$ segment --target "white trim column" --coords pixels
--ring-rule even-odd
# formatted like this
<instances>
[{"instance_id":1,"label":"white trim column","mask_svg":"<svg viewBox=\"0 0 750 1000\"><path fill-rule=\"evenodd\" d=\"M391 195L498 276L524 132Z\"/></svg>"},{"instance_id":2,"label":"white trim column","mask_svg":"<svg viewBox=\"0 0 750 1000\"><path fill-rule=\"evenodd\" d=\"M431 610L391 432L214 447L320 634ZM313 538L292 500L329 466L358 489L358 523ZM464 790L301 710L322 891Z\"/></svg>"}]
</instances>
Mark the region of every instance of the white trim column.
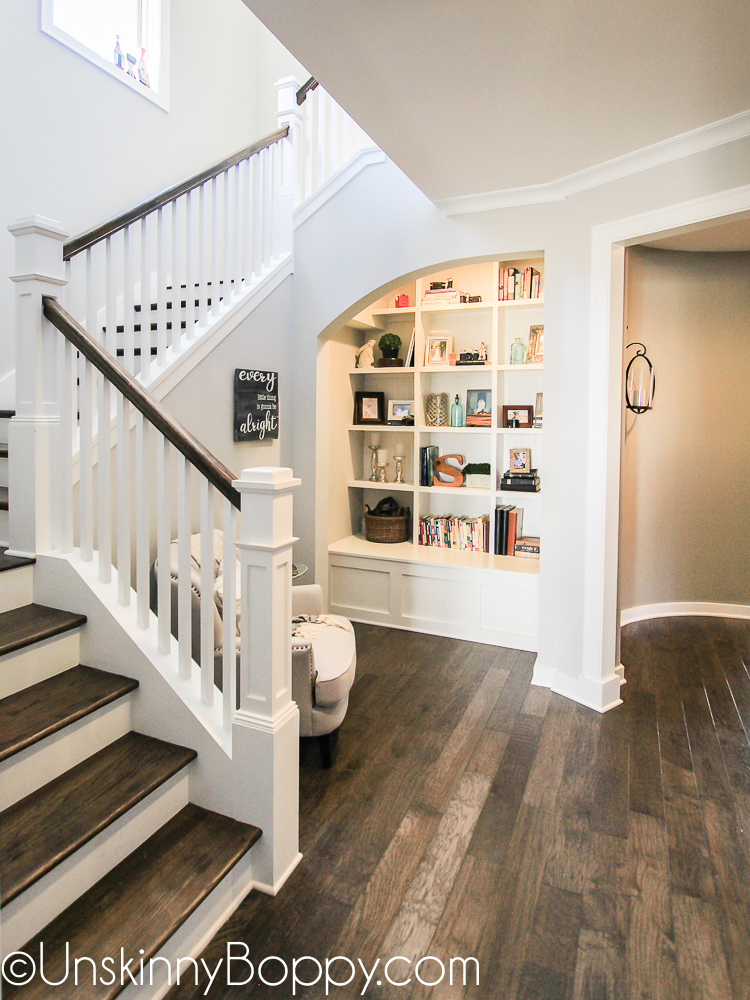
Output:
<instances>
[{"instance_id":1,"label":"white trim column","mask_svg":"<svg viewBox=\"0 0 750 1000\"><path fill-rule=\"evenodd\" d=\"M59 417L57 394L56 348L60 337L42 314L42 297L46 294L57 298L66 282L61 244L69 235L58 222L36 215L18 220L7 228L15 238L15 272L10 278L15 284L16 341L16 414L9 423L9 553L23 555L33 555L50 550L55 542L54 456Z\"/></svg>"},{"instance_id":2,"label":"white trim column","mask_svg":"<svg viewBox=\"0 0 750 1000\"><path fill-rule=\"evenodd\" d=\"M233 724L233 763L252 792L255 806L251 821L262 828L263 836L254 849L253 878L258 888L275 894L299 861L299 711L292 697L291 619L292 543L293 489L301 483L289 468L247 468L233 485L242 495L240 542L241 581L240 702Z\"/></svg>"},{"instance_id":3,"label":"white trim column","mask_svg":"<svg viewBox=\"0 0 750 1000\"><path fill-rule=\"evenodd\" d=\"M279 79L275 84L277 91L277 121L279 129L289 124L289 136L280 143L283 158L282 163L282 196L286 195L292 198L289 207L289 222L290 244L288 248L291 252L292 213L293 205L301 202L304 196L303 185L303 162L302 151L303 129L305 118L304 107L297 104L296 96L301 85L293 76Z\"/></svg>"}]
</instances>

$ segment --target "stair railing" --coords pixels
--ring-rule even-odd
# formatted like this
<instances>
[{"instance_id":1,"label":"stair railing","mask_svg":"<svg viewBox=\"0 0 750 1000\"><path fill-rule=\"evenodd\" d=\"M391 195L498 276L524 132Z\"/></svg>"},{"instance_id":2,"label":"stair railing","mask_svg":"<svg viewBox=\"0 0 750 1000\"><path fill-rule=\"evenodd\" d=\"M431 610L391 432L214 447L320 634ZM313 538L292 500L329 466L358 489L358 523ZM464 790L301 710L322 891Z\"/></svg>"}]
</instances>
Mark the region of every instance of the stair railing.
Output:
<instances>
[{"instance_id":1,"label":"stair railing","mask_svg":"<svg viewBox=\"0 0 750 1000\"><path fill-rule=\"evenodd\" d=\"M289 77L277 82L278 100L277 118L280 126L289 126L294 151L293 178L294 204L299 205L313 195L334 175L361 150L376 146L370 138L312 76L302 87L295 78Z\"/></svg>"},{"instance_id":2,"label":"stair railing","mask_svg":"<svg viewBox=\"0 0 750 1000\"><path fill-rule=\"evenodd\" d=\"M65 307L110 354L122 356L124 367L147 384L152 377L152 353L158 370L181 353L217 319L221 311L252 288L291 248L291 217L285 201L284 173L291 173L288 127L283 127L200 173L169 188L113 218L65 242L62 252L66 265ZM98 407L107 412L100 385Z\"/></svg>"}]
</instances>

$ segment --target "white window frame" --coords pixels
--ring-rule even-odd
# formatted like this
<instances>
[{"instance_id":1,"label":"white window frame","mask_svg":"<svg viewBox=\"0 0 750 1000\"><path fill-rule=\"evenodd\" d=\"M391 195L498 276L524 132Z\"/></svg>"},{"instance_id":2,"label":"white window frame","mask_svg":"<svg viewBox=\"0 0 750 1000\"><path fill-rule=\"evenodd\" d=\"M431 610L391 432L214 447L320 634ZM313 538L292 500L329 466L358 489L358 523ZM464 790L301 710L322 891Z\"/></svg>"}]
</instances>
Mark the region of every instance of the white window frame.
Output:
<instances>
[{"instance_id":1,"label":"white window frame","mask_svg":"<svg viewBox=\"0 0 750 1000\"><path fill-rule=\"evenodd\" d=\"M137 80L129 76L126 72L115 67L113 59L109 61L54 24L53 15L53 0L41 0L41 27L43 31L103 70L140 95L156 104L165 111L169 112L170 80L170 0L161 0L161 44L159 77L160 83L158 92L146 87Z\"/></svg>"}]
</instances>

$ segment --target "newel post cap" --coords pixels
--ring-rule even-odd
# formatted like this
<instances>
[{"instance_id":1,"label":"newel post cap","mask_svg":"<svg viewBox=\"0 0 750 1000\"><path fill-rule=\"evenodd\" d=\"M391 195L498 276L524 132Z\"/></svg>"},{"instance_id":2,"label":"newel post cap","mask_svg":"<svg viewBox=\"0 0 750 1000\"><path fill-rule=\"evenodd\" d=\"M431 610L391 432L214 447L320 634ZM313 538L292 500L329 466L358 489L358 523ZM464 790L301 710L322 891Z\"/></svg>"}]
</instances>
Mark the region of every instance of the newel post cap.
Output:
<instances>
[{"instance_id":1,"label":"newel post cap","mask_svg":"<svg viewBox=\"0 0 750 1000\"><path fill-rule=\"evenodd\" d=\"M18 219L7 227L9 232L15 237L15 273L9 277L15 282L40 281L60 286L66 284L62 245L69 235L58 222L38 215L34 215Z\"/></svg>"},{"instance_id":2,"label":"newel post cap","mask_svg":"<svg viewBox=\"0 0 750 1000\"><path fill-rule=\"evenodd\" d=\"M301 479L295 478L291 468L277 467L256 467L243 470L240 479L233 482L234 487L242 493L259 493L278 492L284 490L289 490L301 484Z\"/></svg>"},{"instance_id":3,"label":"newel post cap","mask_svg":"<svg viewBox=\"0 0 750 1000\"><path fill-rule=\"evenodd\" d=\"M63 242L71 235L59 222L37 214L31 216L23 217L8 225L7 229L14 236L39 235L46 236Z\"/></svg>"}]
</instances>

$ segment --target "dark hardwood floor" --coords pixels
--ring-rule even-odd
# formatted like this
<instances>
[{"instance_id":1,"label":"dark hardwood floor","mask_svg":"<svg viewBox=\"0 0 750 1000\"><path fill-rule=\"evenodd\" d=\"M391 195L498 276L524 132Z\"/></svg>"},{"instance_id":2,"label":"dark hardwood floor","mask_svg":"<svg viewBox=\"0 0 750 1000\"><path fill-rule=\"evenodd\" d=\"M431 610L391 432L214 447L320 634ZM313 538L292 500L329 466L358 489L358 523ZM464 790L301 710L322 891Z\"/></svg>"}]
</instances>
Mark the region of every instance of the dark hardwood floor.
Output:
<instances>
[{"instance_id":1,"label":"dark hardwood floor","mask_svg":"<svg viewBox=\"0 0 750 1000\"><path fill-rule=\"evenodd\" d=\"M750 622L706 618L675 618L633 624L623 630L624 704L603 716L530 685L533 654L358 625L359 670L331 771L320 771L314 742L303 746L301 780L301 848L305 858L276 899L252 893L207 948L204 957L211 970L226 953L226 941L245 941L254 964L266 956L349 956L370 968L378 957L382 963L364 995L379 998L540 1000L748 1000L750 990ZM390 987L382 974L383 962L390 956L478 957L480 986L422 986L402 963L391 967L392 978L412 976L409 987ZM230 986L220 972L208 995L217 998L292 996L291 984ZM202 997L208 981L204 973L200 985L174 988L169 1000ZM365 984L361 971L350 987L331 989L330 996L357 997ZM297 987L297 996L324 997L323 982L311 988ZM438 967L431 962L421 968L422 979L438 978ZM278 962L264 970L269 980L280 975ZM301 978L315 978L310 964L299 969ZM348 971L342 964L332 973L345 980Z\"/></svg>"}]
</instances>

